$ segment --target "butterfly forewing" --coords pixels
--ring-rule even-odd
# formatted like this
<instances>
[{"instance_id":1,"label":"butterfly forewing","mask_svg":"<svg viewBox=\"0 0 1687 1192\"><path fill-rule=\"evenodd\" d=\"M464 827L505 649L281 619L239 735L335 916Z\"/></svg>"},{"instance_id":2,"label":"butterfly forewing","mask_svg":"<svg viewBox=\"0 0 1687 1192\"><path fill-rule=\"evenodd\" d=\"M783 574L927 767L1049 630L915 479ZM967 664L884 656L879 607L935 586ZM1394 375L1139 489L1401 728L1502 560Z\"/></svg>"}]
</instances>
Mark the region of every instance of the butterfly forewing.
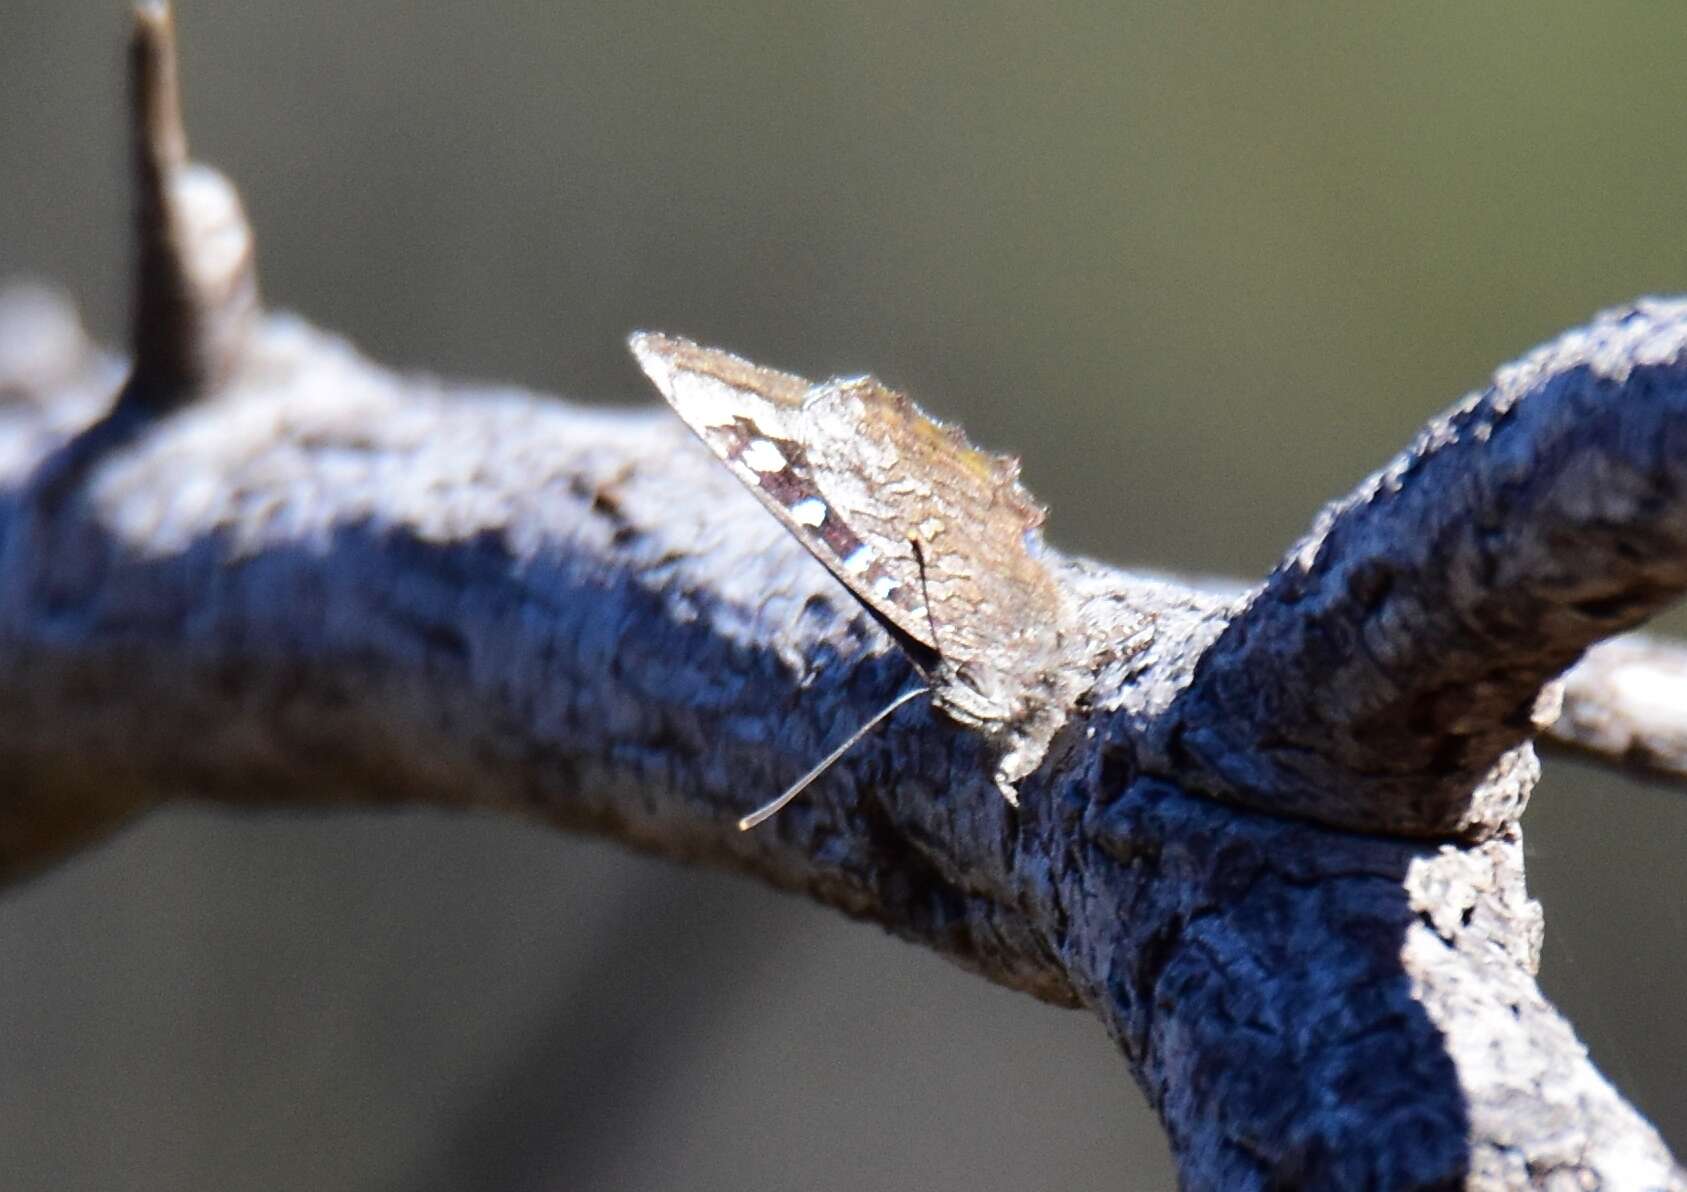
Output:
<instances>
[{"instance_id":1,"label":"butterfly forewing","mask_svg":"<svg viewBox=\"0 0 1687 1192\"><path fill-rule=\"evenodd\" d=\"M868 376L812 383L679 338L639 333L630 342L641 365L679 415L785 525L860 601L906 638L934 652L939 663L927 672L939 708L1007 740L999 780L1011 798L1011 783L1036 764L1074 698L1065 654L1074 639L1068 600L1039 556L1042 510L1019 485L1017 460L974 449L959 431L925 416L910 400Z\"/></svg>"},{"instance_id":2,"label":"butterfly forewing","mask_svg":"<svg viewBox=\"0 0 1687 1192\"><path fill-rule=\"evenodd\" d=\"M756 366L736 356L672 337L641 333L630 340L638 361L679 416L799 540L861 600L918 643L936 650L919 583L919 562L903 538L895 538L895 550L885 550L885 517L862 507L864 488L851 473L835 436L818 435L805 403L813 386L800 377ZM860 511L858 520L844 511Z\"/></svg>"}]
</instances>

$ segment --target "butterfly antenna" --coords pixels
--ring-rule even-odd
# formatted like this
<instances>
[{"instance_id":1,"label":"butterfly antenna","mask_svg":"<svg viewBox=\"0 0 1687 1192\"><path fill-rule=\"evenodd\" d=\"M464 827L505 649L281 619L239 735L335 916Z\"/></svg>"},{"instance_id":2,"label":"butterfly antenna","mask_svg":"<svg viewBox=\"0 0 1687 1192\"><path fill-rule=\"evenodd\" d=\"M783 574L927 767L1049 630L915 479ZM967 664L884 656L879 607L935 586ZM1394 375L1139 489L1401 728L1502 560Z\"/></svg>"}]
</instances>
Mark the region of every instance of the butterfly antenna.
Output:
<instances>
[{"instance_id":1,"label":"butterfly antenna","mask_svg":"<svg viewBox=\"0 0 1687 1192\"><path fill-rule=\"evenodd\" d=\"M760 824L778 812L831 767L864 737L895 711L916 697L928 693L930 688L923 685L904 691L852 733L847 739L771 802L739 820L738 826L741 831L746 831Z\"/></svg>"}]
</instances>

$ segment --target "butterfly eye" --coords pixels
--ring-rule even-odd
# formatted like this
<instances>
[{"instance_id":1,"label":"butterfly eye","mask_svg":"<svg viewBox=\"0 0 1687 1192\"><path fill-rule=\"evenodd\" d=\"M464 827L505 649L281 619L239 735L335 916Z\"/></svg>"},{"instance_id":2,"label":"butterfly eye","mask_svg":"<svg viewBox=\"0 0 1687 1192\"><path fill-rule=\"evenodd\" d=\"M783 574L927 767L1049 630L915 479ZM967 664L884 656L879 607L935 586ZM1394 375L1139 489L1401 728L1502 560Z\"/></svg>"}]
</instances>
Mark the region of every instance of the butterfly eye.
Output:
<instances>
[{"instance_id":1,"label":"butterfly eye","mask_svg":"<svg viewBox=\"0 0 1687 1192\"><path fill-rule=\"evenodd\" d=\"M976 667L969 662L960 664L955 673L956 678L974 692L984 698L993 700L997 697L999 685L994 671Z\"/></svg>"}]
</instances>

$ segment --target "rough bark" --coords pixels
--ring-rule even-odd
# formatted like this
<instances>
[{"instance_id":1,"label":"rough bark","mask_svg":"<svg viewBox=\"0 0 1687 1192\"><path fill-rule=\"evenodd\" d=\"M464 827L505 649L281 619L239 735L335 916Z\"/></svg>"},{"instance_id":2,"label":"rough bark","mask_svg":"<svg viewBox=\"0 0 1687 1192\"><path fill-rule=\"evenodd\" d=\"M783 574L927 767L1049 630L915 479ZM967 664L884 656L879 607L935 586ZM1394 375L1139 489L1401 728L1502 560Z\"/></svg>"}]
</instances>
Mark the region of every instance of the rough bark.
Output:
<instances>
[{"instance_id":1,"label":"rough bark","mask_svg":"<svg viewBox=\"0 0 1687 1192\"><path fill-rule=\"evenodd\" d=\"M1101 1017L1166 1126L1185 1187L1687 1187L1660 1138L1606 1082L1535 984L1542 916L1527 894L1516 818L1535 778L1531 738L1548 718L1555 676L1592 642L1653 612L1687 584L1679 478L1687 474L1687 304L1652 303L1604 316L1502 373L1321 522L1260 590L1231 597L1071 559L1056 564L1097 635L1154 624L1150 646L1098 673L1089 703L1011 808L996 791L986 746L922 704L909 705L764 829L740 834L734 821L907 684L910 665L832 579L666 414L597 412L541 396L391 373L294 318L246 318L250 261L186 294L185 317L137 320L133 368L87 345L66 305L35 290L0 298L0 874L21 877L162 801L192 797L239 805L434 804L508 811L679 859L741 870L887 928L1000 983ZM163 278L215 275L195 236L160 236L177 267L139 266L140 311ZM140 8L137 77L169 60L167 13ZM140 206L142 222L181 217L177 155ZM1574 726L1611 701L1588 670L1570 675Z\"/></svg>"},{"instance_id":2,"label":"rough bark","mask_svg":"<svg viewBox=\"0 0 1687 1192\"><path fill-rule=\"evenodd\" d=\"M1653 301L1608 313L1497 372L1491 385L1431 422L1408 451L1326 512L1203 659L1184 703L1186 724L1170 747L1182 779L1260 807L1354 827L1430 835L1487 835L1511 822L1527 789L1526 775L1500 786L1490 771L1520 761L1514 751L1557 715L1557 690L1547 685L1596 641L1638 623L1676 599L1687 576L1687 497L1680 471L1687 454L1687 303ZM1486 774L1490 799L1472 802L1469 791Z\"/></svg>"}]
</instances>

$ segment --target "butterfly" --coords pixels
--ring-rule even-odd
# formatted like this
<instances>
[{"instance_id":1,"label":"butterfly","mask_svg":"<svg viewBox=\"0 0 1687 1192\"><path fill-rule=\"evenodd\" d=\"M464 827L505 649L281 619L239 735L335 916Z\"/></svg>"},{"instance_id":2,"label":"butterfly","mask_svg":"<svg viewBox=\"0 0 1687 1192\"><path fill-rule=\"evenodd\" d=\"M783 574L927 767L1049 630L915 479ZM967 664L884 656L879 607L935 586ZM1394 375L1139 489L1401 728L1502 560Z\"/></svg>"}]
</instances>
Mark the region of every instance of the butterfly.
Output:
<instances>
[{"instance_id":1,"label":"butterfly","mask_svg":"<svg viewBox=\"0 0 1687 1192\"><path fill-rule=\"evenodd\" d=\"M955 723L983 733L996 748L996 785L1015 804L1017 783L1037 768L1082 691L1075 652L1084 638L1069 595L1042 558L1040 528L1045 512L1018 483L1019 461L973 448L960 430L925 415L911 400L868 375L811 382L680 338L641 331L628 341L640 365L677 414L884 628L912 659L924 682L882 709L779 798L739 823L747 829L774 813L901 704L929 691L934 706Z\"/></svg>"}]
</instances>

